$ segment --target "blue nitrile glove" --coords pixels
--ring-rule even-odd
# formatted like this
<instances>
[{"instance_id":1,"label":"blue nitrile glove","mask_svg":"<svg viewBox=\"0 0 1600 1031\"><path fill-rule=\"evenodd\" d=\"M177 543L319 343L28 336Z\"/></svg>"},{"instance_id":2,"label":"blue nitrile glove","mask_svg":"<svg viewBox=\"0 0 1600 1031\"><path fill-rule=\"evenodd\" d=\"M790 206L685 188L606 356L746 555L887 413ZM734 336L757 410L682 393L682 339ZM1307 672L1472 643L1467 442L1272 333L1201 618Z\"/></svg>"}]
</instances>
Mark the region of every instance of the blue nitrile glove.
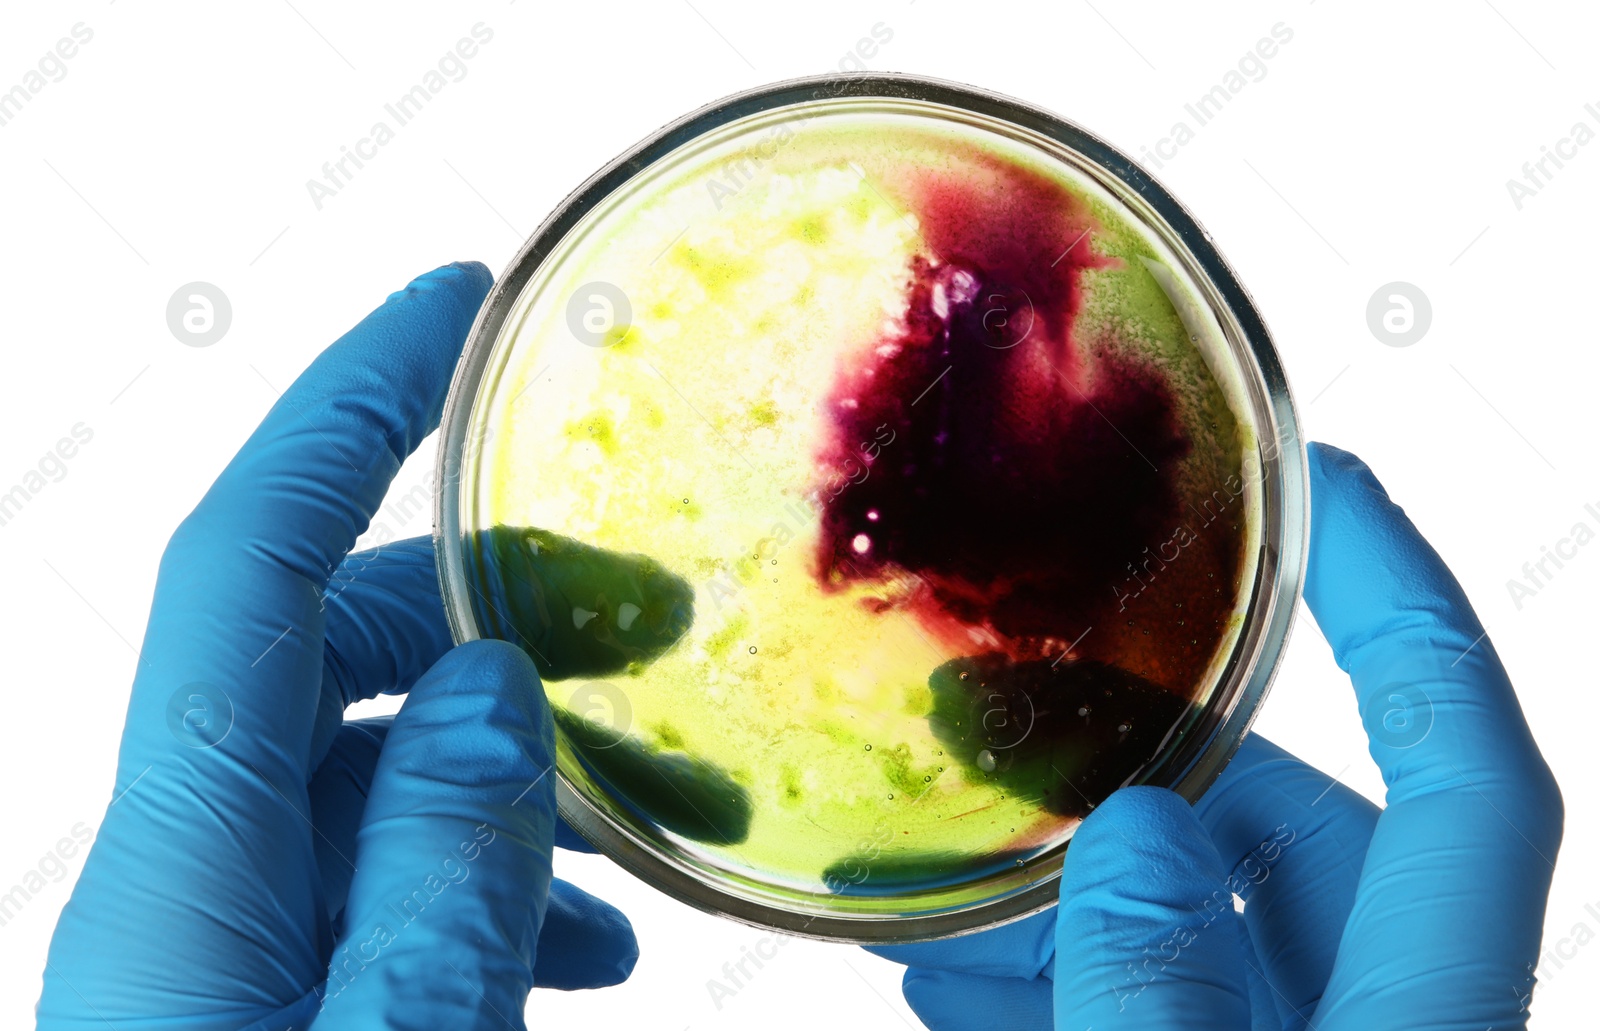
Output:
<instances>
[{"instance_id":1,"label":"blue nitrile glove","mask_svg":"<svg viewBox=\"0 0 1600 1031\"><path fill-rule=\"evenodd\" d=\"M1528 730L1505 671L1454 577L1359 458L1315 443L1309 453L1313 509L1306 600L1342 668L1350 673L1371 749L1389 790L1384 811L1258 737L1250 737L1213 788L1192 808L1169 791L1144 787L1119 790L1083 822L1067 854L1059 908L992 931L948 941L872 950L908 966L903 989L912 1008L933 1029L1048 1028L1070 1031L1136 1029L1430 1029L1462 1031L1523 1028L1563 816L1559 791ZM1233 893L1245 899L1242 921L1234 914Z\"/></svg>"},{"instance_id":2,"label":"blue nitrile glove","mask_svg":"<svg viewBox=\"0 0 1600 1031\"><path fill-rule=\"evenodd\" d=\"M551 717L535 667L517 647L487 640L452 649L427 540L405 541L347 557L404 459L438 423L451 375L491 276L481 264L442 267L415 280L328 349L285 394L172 538L163 557L122 741L113 800L51 944L38 1013L40 1027L96 1029L517 1028L531 987L599 987L626 979L638 953L631 926L614 908L552 877L552 847L581 845L556 819ZM342 722L346 705L382 692L410 692L394 719Z\"/></svg>"}]
</instances>

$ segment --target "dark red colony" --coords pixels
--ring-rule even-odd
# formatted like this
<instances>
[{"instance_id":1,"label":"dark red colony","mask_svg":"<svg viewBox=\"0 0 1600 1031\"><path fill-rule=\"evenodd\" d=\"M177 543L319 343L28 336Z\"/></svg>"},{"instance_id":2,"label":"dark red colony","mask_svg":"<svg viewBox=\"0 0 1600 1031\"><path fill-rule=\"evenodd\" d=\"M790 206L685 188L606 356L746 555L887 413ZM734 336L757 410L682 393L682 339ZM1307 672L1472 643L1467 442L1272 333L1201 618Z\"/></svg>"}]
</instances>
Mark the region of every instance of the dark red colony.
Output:
<instances>
[{"instance_id":1,"label":"dark red colony","mask_svg":"<svg viewBox=\"0 0 1600 1031\"><path fill-rule=\"evenodd\" d=\"M1197 535L1200 544L1152 578L1141 564L1197 517L1177 488L1179 467L1193 446L1178 415L1173 392L1159 369L1103 350L1085 359L1073 336L1085 271L1116 261L1093 253L1095 222L1083 201L1043 175L995 159L995 183L977 189L952 173L925 172L909 198L926 247L907 272L908 306L900 325L840 365L826 408L829 430L818 463L829 474L818 492L822 532L813 570L824 591L862 583L884 585L875 606L903 608L927 632L980 662L988 686L1046 691L1063 681L1036 672L1081 638L1068 660L1051 667L1070 681L1073 660L1089 658L1166 689L1177 704L1152 714L1147 691L1126 700L1169 727L1210 660L1233 606L1241 539L1234 514ZM1006 664L1030 671L1006 683Z\"/></svg>"}]
</instances>

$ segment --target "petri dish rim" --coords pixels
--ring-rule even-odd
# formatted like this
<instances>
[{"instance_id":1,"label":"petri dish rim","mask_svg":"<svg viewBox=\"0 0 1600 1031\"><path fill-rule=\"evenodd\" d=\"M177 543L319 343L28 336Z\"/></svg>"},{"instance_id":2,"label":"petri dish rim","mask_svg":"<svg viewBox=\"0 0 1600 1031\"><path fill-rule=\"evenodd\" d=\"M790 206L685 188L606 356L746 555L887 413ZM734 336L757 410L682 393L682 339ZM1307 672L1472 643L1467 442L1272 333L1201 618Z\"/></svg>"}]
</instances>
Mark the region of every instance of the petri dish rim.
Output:
<instances>
[{"instance_id":1,"label":"petri dish rim","mask_svg":"<svg viewBox=\"0 0 1600 1031\"><path fill-rule=\"evenodd\" d=\"M451 385L441 421L440 459L435 472L435 556L448 622L457 643L478 638L463 548L460 487L475 407L495 345L532 275L588 214L654 162L728 123L791 106L845 98L910 101L998 121L1110 192L1185 265L1188 280L1219 325L1246 392L1257 436L1244 458L1259 470L1261 545L1243 626L1208 705L1179 744L1144 769L1134 782L1166 786L1192 802L1213 782L1241 743L1281 662L1304 575L1309 518L1305 455L1289 385L1263 318L1211 238L1183 205L1133 160L1087 130L1042 108L973 86L903 73L853 73L786 80L725 97L668 124L595 173L561 202L517 252L481 306ZM914 912L842 911L819 902L819 895L771 890L667 852L597 809L557 769L556 790L559 813L575 830L635 876L681 902L760 928L822 940L884 944L931 940L968 933L1024 918L1054 905L1067 841L1052 847L1005 876L989 876L1002 890L977 901L927 905ZM898 897L910 902L920 895L910 891Z\"/></svg>"}]
</instances>

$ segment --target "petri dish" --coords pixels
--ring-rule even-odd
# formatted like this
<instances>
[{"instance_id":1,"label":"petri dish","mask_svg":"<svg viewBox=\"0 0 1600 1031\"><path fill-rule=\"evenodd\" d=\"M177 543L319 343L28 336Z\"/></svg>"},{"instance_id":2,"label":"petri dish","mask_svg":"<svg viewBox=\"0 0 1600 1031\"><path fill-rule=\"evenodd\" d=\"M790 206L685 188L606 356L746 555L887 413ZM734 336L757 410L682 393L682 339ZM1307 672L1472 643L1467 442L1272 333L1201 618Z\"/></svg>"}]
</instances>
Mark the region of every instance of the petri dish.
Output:
<instances>
[{"instance_id":1,"label":"petri dish","mask_svg":"<svg viewBox=\"0 0 1600 1031\"><path fill-rule=\"evenodd\" d=\"M814 938L877 943L929 940L998 925L1052 905L1072 831L1117 786L1155 783L1198 798L1236 749L1266 692L1288 633L1303 572L1307 513L1304 456L1289 390L1262 318L1205 231L1147 172L1087 131L1038 108L971 87L905 75L852 75L781 82L722 100L659 130L573 192L526 243L483 304L446 404L436 495L437 560L455 638L498 637L521 645L537 663L557 724L557 800L564 820L623 867L679 900L747 923Z\"/></svg>"}]
</instances>

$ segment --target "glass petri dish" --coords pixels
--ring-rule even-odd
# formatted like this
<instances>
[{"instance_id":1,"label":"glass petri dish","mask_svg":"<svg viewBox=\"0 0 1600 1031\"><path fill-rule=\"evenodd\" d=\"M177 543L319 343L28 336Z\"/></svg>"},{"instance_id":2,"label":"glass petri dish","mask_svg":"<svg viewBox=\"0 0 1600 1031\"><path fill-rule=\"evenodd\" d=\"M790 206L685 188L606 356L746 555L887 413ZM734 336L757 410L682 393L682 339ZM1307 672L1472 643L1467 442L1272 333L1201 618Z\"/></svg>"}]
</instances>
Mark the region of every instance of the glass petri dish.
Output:
<instances>
[{"instance_id":1,"label":"glass petri dish","mask_svg":"<svg viewBox=\"0 0 1600 1031\"><path fill-rule=\"evenodd\" d=\"M557 799L564 820L626 869L679 900L750 924L821 939L886 943L949 937L1022 917L1055 903L1063 855L1081 818L1119 785L1156 783L1196 799L1236 750L1275 673L1303 576L1307 516L1304 453L1286 380L1260 315L1203 229L1147 172L1088 132L1038 108L970 87L900 74L791 80L730 97L667 126L607 166L565 200L520 251L482 306L446 404L436 495L436 554L454 637L517 642L537 664L557 723Z\"/></svg>"}]
</instances>

